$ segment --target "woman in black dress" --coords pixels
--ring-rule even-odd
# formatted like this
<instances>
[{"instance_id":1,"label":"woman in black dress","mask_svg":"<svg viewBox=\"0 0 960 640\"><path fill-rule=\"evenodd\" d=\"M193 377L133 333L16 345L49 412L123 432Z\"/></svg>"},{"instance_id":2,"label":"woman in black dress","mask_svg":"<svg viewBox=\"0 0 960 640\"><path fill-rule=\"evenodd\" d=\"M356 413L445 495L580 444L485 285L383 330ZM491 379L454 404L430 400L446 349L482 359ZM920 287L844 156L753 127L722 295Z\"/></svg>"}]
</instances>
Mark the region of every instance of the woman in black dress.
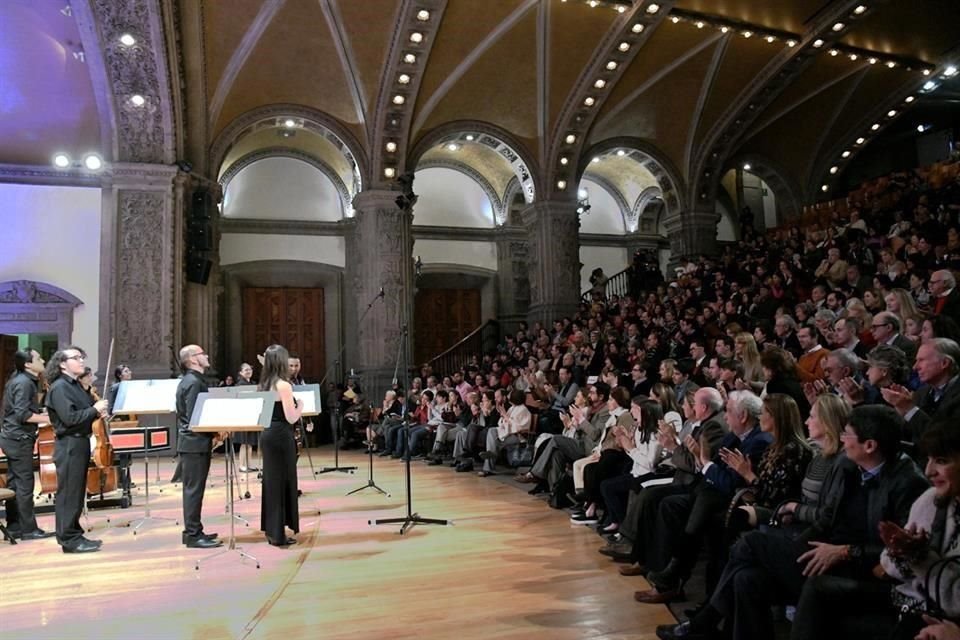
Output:
<instances>
[{"instance_id":1,"label":"woman in black dress","mask_svg":"<svg viewBox=\"0 0 960 640\"><path fill-rule=\"evenodd\" d=\"M289 379L288 351L280 345L272 345L265 350L262 373L258 389L262 391L276 391L278 398L274 405L270 427L263 431L260 442L262 455L263 477L261 508L261 530L265 532L268 542L275 546L286 546L297 543L295 538L287 536L285 526L290 528L294 534L299 533L299 519L297 493L296 446L292 426L300 419L302 410L296 402Z\"/></svg>"}]
</instances>

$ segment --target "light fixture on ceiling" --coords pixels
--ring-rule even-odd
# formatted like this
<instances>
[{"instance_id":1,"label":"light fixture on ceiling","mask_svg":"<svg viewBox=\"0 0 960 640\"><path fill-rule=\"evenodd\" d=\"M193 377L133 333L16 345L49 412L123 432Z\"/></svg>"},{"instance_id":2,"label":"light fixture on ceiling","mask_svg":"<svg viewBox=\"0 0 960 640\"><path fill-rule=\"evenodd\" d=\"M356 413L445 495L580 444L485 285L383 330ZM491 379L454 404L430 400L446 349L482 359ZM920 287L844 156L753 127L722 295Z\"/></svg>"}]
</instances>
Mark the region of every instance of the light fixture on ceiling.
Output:
<instances>
[{"instance_id":1,"label":"light fixture on ceiling","mask_svg":"<svg viewBox=\"0 0 960 640\"><path fill-rule=\"evenodd\" d=\"M723 34L725 34L729 32L730 28L726 26L722 26L720 29Z\"/></svg>"},{"instance_id":2,"label":"light fixture on ceiling","mask_svg":"<svg viewBox=\"0 0 960 640\"><path fill-rule=\"evenodd\" d=\"M405 102L405 97L400 94L396 94L392 99L393 104L398 105L403 105Z\"/></svg>"},{"instance_id":3,"label":"light fixture on ceiling","mask_svg":"<svg viewBox=\"0 0 960 640\"><path fill-rule=\"evenodd\" d=\"M70 166L71 162L69 155L65 153L61 152L57 153L53 156L53 165L57 168L61 169L65 169Z\"/></svg>"},{"instance_id":4,"label":"light fixture on ceiling","mask_svg":"<svg viewBox=\"0 0 960 640\"><path fill-rule=\"evenodd\" d=\"M598 156L596 156L591 159L591 163L593 163L595 164L600 162L601 160L602 159Z\"/></svg>"},{"instance_id":5,"label":"light fixture on ceiling","mask_svg":"<svg viewBox=\"0 0 960 640\"><path fill-rule=\"evenodd\" d=\"M822 47L825 43L826 42L822 39L816 39L813 43L813 47L818 48Z\"/></svg>"},{"instance_id":6,"label":"light fixture on ceiling","mask_svg":"<svg viewBox=\"0 0 960 640\"><path fill-rule=\"evenodd\" d=\"M596 8L598 5L599 4L597 0L589 0L588 5L592 8Z\"/></svg>"},{"instance_id":7,"label":"light fixture on ceiling","mask_svg":"<svg viewBox=\"0 0 960 640\"><path fill-rule=\"evenodd\" d=\"M465 137L466 140L471 142L475 140L475 136L472 134L467 134Z\"/></svg>"},{"instance_id":8,"label":"light fixture on ceiling","mask_svg":"<svg viewBox=\"0 0 960 640\"><path fill-rule=\"evenodd\" d=\"M797 41L794 39L788 39L786 42L787 46L791 48L795 47L797 45Z\"/></svg>"},{"instance_id":9,"label":"light fixture on ceiling","mask_svg":"<svg viewBox=\"0 0 960 640\"><path fill-rule=\"evenodd\" d=\"M655 14L659 11L660 7L657 3L652 3L647 7L646 12L651 14Z\"/></svg>"},{"instance_id":10,"label":"light fixture on ceiling","mask_svg":"<svg viewBox=\"0 0 960 640\"><path fill-rule=\"evenodd\" d=\"M950 65L943 71L943 77L948 78L958 75L958 67L954 65Z\"/></svg>"},{"instance_id":11,"label":"light fixture on ceiling","mask_svg":"<svg viewBox=\"0 0 960 640\"><path fill-rule=\"evenodd\" d=\"M876 57L869 57L868 60L869 64L873 65L877 64L878 60Z\"/></svg>"},{"instance_id":12,"label":"light fixture on ceiling","mask_svg":"<svg viewBox=\"0 0 960 640\"><path fill-rule=\"evenodd\" d=\"M868 8L864 5L858 5L854 10L853 14L858 15L862 15L867 9Z\"/></svg>"},{"instance_id":13,"label":"light fixture on ceiling","mask_svg":"<svg viewBox=\"0 0 960 640\"><path fill-rule=\"evenodd\" d=\"M836 22L832 27L832 31L837 32L841 31L844 29L846 25L842 22Z\"/></svg>"},{"instance_id":14,"label":"light fixture on ceiling","mask_svg":"<svg viewBox=\"0 0 960 640\"><path fill-rule=\"evenodd\" d=\"M856 142L857 145L861 145L864 144L865 140L865 138L863 137L858 137L855 142Z\"/></svg>"},{"instance_id":15,"label":"light fixture on ceiling","mask_svg":"<svg viewBox=\"0 0 960 640\"><path fill-rule=\"evenodd\" d=\"M598 89L602 89L606 86L606 81L603 79L597 79L594 83L594 87Z\"/></svg>"},{"instance_id":16,"label":"light fixture on ceiling","mask_svg":"<svg viewBox=\"0 0 960 640\"><path fill-rule=\"evenodd\" d=\"M573 133L566 135L565 140L566 144L574 144L576 141L576 137Z\"/></svg>"},{"instance_id":17,"label":"light fixture on ceiling","mask_svg":"<svg viewBox=\"0 0 960 640\"><path fill-rule=\"evenodd\" d=\"M832 166L829 171L830 174L835 174L838 172L839 168L838 166Z\"/></svg>"},{"instance_id":18,"label":"light fixture on ceiling","mask_svg":"<svg viewBox=\"0 0 960 640\"><path fill-rule=\"evenodd\" d=\"M136 44L136 38L132 34L128 33L123 33L119 38L120 44L126 47L130 47Z\"/></svg>"},{"instance_id":19,"label":"light fixture on ceiling","mask_svg":"<svg viewBox=\"0 0 960 640\"><path fill-rule=\"evenodd\" d=\"M922 87L922 92L929 93L935 91L939 87L938 83L932 80L927 80Z\"/></svg>"},{"instance_id":20,"label":"light fixture on ceiling","mask_svg":"<svg viewBox=\"0 0 960 640\"><path fill-rule=\"evenodd\" d=\"M398 83L404 85L409 84L411 79L409 75L407 74L400 74L398 77Z\"/></svg>"},{"instance_id":21,"label":"light fixture on ceiling","mask_svg":"<svg viewBox=\"0 0 960 640\"><path fill-rule=\"evenodd\" d=\"M130 97L130 102L136 107L141 107L145 105L146 100L141 94L135 94Z\"/></svg>"},{"instance_id":22,"label":"light fixture on ceiling","mask_svg":"<svg viewBox=\"0 0 960 640\"><path fill-rule=\"evenodd\" d=\"M588 197L588 193L586 189L582 188L581 188L579 189L578 190L577 195L579 199L584 199Z\"/></svg>"},{"instance_id":23,"label":"light fixture on ceiling","mask_svg":"<svg viewBox=\"0 0 960 640\"><path fill-rule=\"evenodd\" d=\"M286 128L290 129L295 128L296 124L295 120L291 118L288 118L283 121L283 126Z\"/></svg>"},{"instance_id":24,"label":"light fixture on ceiling","mask_svg":"<svg viewBox=\"0 0 960 640\"><path fill-rule=\"evenodd\" d=\"M765 37L766 42L770 43L774 43L776 41L776 37L772 35L769 35Z\"/></svg>"},{"instance_id":25,"label":"light fixture on ceiling","mask_svg":"<svg viewBox=\"0 0 960 640\"><path fill-rule=\"evenodd\" d=\"M584 100L584 105L588 107L590 107L594 105L595 104L595 100L592 96L587 96Z\"/></svg>"},{"instance_id":26,"label":"light fixture on ceiling","mask_svg":"<svg viewBox=\"0 0 960 640\"><path fill-rule=\"evenodd\" d=\"M915 101L915 97L911 95L905 98L905 102L909 104Z\"/></svg>"},{"instance_id":27,"label":"light fixture on ceiling","mask_svg":"<svg viewBox=\"0 0 960 640\"><path fill-rule=\"evenodd\" d=\"M745 163L742 165L742 169L745 171L749 171L752 169L752 165L749 163Z\"/></svg>"},{"instance_id":28,"label":"light fixture on ceiling","mask_svg":"<svg viewBox=\"0 0 960 640\"><path fill-rule=\"evenodd\" d=\"M635 23L632 28L631 31L636 34L640 33L644 30L645 26L641 23Z\"/></svg>"},{"instance_id":29,"label":"light fixture on ceiling","mask_svg":"<svg viewBox=\"0 0 960 640\"><path fill-rule=\"evenodd\" d=\"M457 151L461 148L460 145L454 142L451 142L446 145L447 150L453 152Z\"/></svg>"},{"instance_id":30,"label":"light fixture on ceiling","mask_svg":"<svg viewBox=\"0 0 960 640\"><path fill-rule=\"evenodd\" d=\"M933 125L925 124L921 124L917 126L917 130L919 133L923 133L931 129Z\"/></svg>"},{"instance_id":31,"label":"light fixture on ceiling","mask_svg":"<svg viewBox=\"0 0 960 640\"><path fill-rule=\"evenodd\" d=\"M619 157L623 157L626 155L626 151L622 149L618 149L615 154Z\"/></svg>"},{"instance_id":32,"label":"light fixture on ceiling","mask_svg":"<svg viewBox=\"0 0 960 640\"><path fill-rule=\"evenodd\" d=\"M621 14L626 12L626 7L622 5L618 5L616 10L617 10L618 13L622 13Z\"/></svg>"},{"instance_id":33,"label":"light fixture on ceiling","mask_svg":"<svg viewBox=\"0 0 960 640\"><path fill-rule=\"evenodd\" d=\"M388 153L392 153L396 152L397 148L397 143L394 141L388 141L385 146L385 148Z\"/></svg>"},{"instance_id":34,"label":"light fixture on ceiling","mask_svg":"<svg viewBox=\"0 0 960 640\"><path fill-rule=\"evenodd\" d=\"M415 64L416 62L416 58L415 54L411 53L406 53L404 56L404 62L407 64Z\"/></svg>"},{"instance_id":35,"label":"light fixture on ceiling","mask_svg":"<svg viewBox=\"0 0 960 640\"><path fill-rule=\"evenodd\" d=\"M749 30L747 30L742 32L742 36L745 38L749 38L753 36L753 32Z\"/></svg>"},{"instance_id":36,"label":"light fixture on ceiling","mask_svg":"<svg viewBox=\"0 0 960 640\"><path fill-rule=\"evenodd\" d=\"M697 21L696 20L695 25L698 29L700 29L704 28L705 24L703 21Z\"/></svg>"},{"instance_id":37,"label":"light fixture on ceiling","mask_svg":"<svg viewBox=\"0 0 960 640\"><path fill-rule=\"evenodd\" d=\"M565 190L567 185L566 181L564 180L558 180L556 184L558 190Z\"/></svg>"},{"instance_id":38,"label":"light fixture on ceiling","mask_svg":"<svg viewBox=\"0 0 960 640\"><path fill-rule=\"evenodd\" d=\"M101 156L96 153L89 153L84 156L83 162L84 167L90 171L100 171L103 167L103 161Z\"/></svg>"},{"instance_id":39,"label":"light fixture on ceiling","mask_svg":"<svg viewBox=\"0 0 960 640\"><path fill-rule=\"evenodd\" d=\"M822 185L821 190L823 192L827 192L829 191L829 187L827 184L823 184L825 185Z\"/></svg>"},{"instance_id":40,"label":"light fixture on ceiling","mask_svg":"<svg viewBox=\"0 0 960 640\"><path fill-rule=\"evenodd\" d=\"M893 118L894 117L897 115L897 111L893 109L892 109L887 112L887 117Z\"/></svg>"},{"instance_id":41,"label":"light fixture on ceiling","mask_svg":"<svg viewBox=\"0 0 960 640\"><path fill-rule=\"evenodd\" d=\"M630 43L623 41L618 46L618 50L625 53L625 52L629 51L630 47Z\"/></svg>"},{"instance_id":42,"label":"light fixture on ceiling","mask_svg":"<svg viewBox=\"0 0 960 640\"><path fill-rule=\"evenodd\" d=\"M430 18L430 12L422 8L417 14L417 19L422 22L427 22Z\"/></svg>"},{"instance_id":43,"label":"light fixture on ceiling","mask_svg":"<svg viewBox=\"0 0 960 640\"><path fill-rule=\"evenodd\" d=\"M677 24L680 22L680 18L676 16L674 16L670 19L673 24Z\"/></svg>"},{"instance_id":44,"label":"light fixture on ceiling","mask_svg":"<svg viewBox=\"0 0 960 640\"><path fill-rule=\"evenodd\" d=\"M849 54L849 58L851 61L855 61L858 59L858 55L854 53L850 53L852 54Z\"/></svg>"},{"instance_id":45,"label":"light fixture on ceiling","mask_svg":"<svg viewBox=\"0 0 960 640\"><path fill-rule=\"evenodd\" d=\"M612 71L616 69L618 65L617 61L611 60L607 62L606 67L607 70Z\"/></svg>"},{"instance_id":46,"label":"light fixture on ceiling","mask_svg":"<svg viewBox=\"0 0 960 640\"><path fill-rule=\"evenodd\" d=\"M897 66L895 62L891 60L886 62L886 66L891 69L895 68Z\"/></svg>"},{"instance_id":47,"label":"light fixture on ceiling","mask_svg":"<svg viewBox=\"0 0 960 640\"><path fill-rule=\"evenodd\" d=\"M870 127L872 131L876 131L880 129L881 125L879 123L875 123Z\"/></svg>"},{"instance_id":48,"label":"light fixture on ceiling","mask_svg":"<svg viewBox=\"0 0 960 640\"><path fill-rule=\"evenodd\" d=\"M851 153L849 150L845 150L841 155L841 157L845 159L850 157Z\"/></svg>"},{"instance_id":49,"label":"light fixture on ceiling","mask_svg":"<svg viewBox=\"0 0 960 640\"><path fill-rule=\"evenodd\" d=\"M569 160L566 156L562 156L561 158L560 156L560 164L564 166L568 166Z\"/></svg>"},{"instance_id":50,"label":"light fixture on ceiling","mask_svg":"<svg viewBox=\"0 0 960 640\"><path fill-rule=\"evenodd\" d=\"M409 39L412 43L417 44L422 43L424 37L422 33L417 31L415 31L410 34Z\"/></svg>"},{"instance_id":51,"label":"light fixture on ceiling","mask_svg":"<svg viewBox=\"0 0 960 640\"><path fill-rule=\"evenodd\" d=\"M384 168L384 176L387 178L394 178L396 174L396 169L393 167L389 167L389 166Z\"/></svg>"},{"instance_id":52,"label":"light fixture on ceiling","mask_svg":"<svg viewBox=\"0 0 960 640\"><path fill-rule=\"evenodd\" d=\"M831 49L829 52L830 55L834 57L838 56L839 54L839 50L835 49Z\"/></svg>"}]
</instances>

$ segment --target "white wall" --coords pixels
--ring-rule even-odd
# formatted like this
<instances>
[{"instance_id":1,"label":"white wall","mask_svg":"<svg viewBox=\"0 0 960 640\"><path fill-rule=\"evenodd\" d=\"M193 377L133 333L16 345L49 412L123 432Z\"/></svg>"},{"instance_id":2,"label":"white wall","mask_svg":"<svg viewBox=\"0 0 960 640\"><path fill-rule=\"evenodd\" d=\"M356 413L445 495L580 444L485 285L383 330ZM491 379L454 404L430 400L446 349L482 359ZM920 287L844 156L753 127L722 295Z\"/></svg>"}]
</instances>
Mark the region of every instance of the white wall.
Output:
<instances>
[{"instance_id":1,"label":"white wall","mask_svg":"<svg viewBox=\"0 0 960 640\"><path fill-rule=\"evenodd\" d=\"M718 200L716 206L716 210L720 215L717 227L717 240L721 242L735 242L737 239L737 228L734 224L739 224L737 219L733 216L732 212L728 211L727 207Z\"/></svg>"},{"instance_id":2,"label":"white wall","mask_svg":"<svg viewBox=\"0 0 960 640\"><path fill-rule=\"evenodd\" d=\"M308 163L293 158L279 157L269 157L250 164L238 172L229 183L224 194L223 215L228 218L252 218L286 220L338 221L343 217L343 206L341 196L327 176Z\"/></svg>"},{"instance_id":3,"label":"white wall","mask_svg":"<svg viewBox=\"0 0 960 640\"><path fill-rule=\"evenodd\" d=\"M609 277L615 275L629 266L627 249L619 247L581 246L579 252L579 259L582 264L581 271L581 284L579 294L591 287L589 280L591 272L598 267L602 268L605 275Z\"/></svg>"},{"instance_id":4,"label":"white wall","mask_svg":"<svg viewBox=\"0 0 960 640\"><path fill-rule=\"evenodd\" d=\"M609 234L623 235L625 231L623 216L615 199L604 189L596 183L585 178L580 181L579 190L586 190L591 208L587 213L580 216L580 233Z\"/></svg>"},{"instance_id":5,"label":"white wall","mask_svg":"<svg viewBox=\"0 0 960 640\"><path fill-rule=\"evenodd\" d=\"M457 241L426 239L417 239L414 244L413 251L414 258L420 257L424 265L437 264L449 264L471 266L496 271L498 267L496 243L491 242Z\"/></svg>"},{"instance_id":6,"label":"white wall","mask_svg":"<svg viewBox=\"0 0 960 640\"><path fill-rule=\"evenodd\" d=\"M763 181L760 182L763 190L762 200L764 220L766 229L771 229L778 226L778 222L776 200L773 190Z\"/></svg>"},{"instance_id":7,"label":"white wall","mask_svg":"<svg viewBox=\"0 0 960 640\"><path fill-rule=\"evenodd\" d=\"M452 169L437 167L420 170L415 173L414 191L419 197L414 209L413 225L451 226L480 228L492 228L495 224L493 210L490 200L479 184L467 175Z\"/></svg>"},{"instance_id":8,"label":"white wall","mask_svg":"<svg viewBox=\"0 0 960 640\"><path fill-rule=\"evenodd\" d=\"M100 188L0 184L0 281L20 280L24 279L48 283L72 294L84 303L75 310L72 342L86 349L92 367L98 362L100 283L100 246L101 192Z\"/></svg>"},{"instance_id":9,"label":"white wall","mask_svg":"<svg viewBox=\"0 0 960 640\"><path fill-rule=\"evenodd\" d=\"M222 265L264 260L296 260L321 263L341 267L345 267L345 241L343 237L335 236L311 236L252 234L236 234L224 233L221 238L220 253Z\"/></svg>"}]
</instances>

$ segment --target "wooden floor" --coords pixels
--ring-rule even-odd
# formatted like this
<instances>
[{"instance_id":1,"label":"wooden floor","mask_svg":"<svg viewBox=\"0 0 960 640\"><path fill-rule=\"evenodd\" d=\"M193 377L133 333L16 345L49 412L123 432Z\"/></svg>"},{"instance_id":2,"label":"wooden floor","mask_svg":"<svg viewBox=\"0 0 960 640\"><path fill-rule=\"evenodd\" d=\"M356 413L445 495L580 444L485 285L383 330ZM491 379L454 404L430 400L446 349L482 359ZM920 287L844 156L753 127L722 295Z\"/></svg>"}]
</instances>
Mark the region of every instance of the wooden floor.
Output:
<instances>
[{"instance_id":1,"label":"wooden floor","mask_svg":"<svg viewBox=\"0 0 960 640\"><path fill-rule=\"evenodd\" d=\"M366 456L348 451L340 461L361 466L355 475L337 473L312 477L306 456L300 457L301 517L300 543L285 550L268 546L259 531L259 486L251 481L252 499L238 502L236 510L251 522L237 529L239 544L260 560L260 569L230 553L194 569L196 559L210 552L182 547L179 526L171 522L151 522L136 535L121 525L143 514L143 464L134 464L134 507L91 511L92 536L104 540L102 552L82 555L63 555L53 539L0 546L0 629L8 637L53 638L198 638L203 640L296 638L502 638L563 640L569 638L654 638L655 625L674 622L666 607L634 604L633 591L647 586L642 578L623 578L597 550L603 541L589 528L570 526L566 512L552 510L542 501L498 480L414 463L414 507L422 516L452 519L454 526L417 526L401 537L395 525L370 527L368 520L405 514L403 464L375 457L376 482L393 495L386 498L369 489L348 497L345 492L366 484ZM222 462L215 459L203 512L206 531L228 535ZM179 518L179 487L165 483L159 496L151 490L154 515ZM317 469L331 462L332 450L317 449L311 453ZM173 465L164 457L160 476L169 479ZM53 515L41 515L40 527L53 530Z\"/></svg>"}]
</instances>

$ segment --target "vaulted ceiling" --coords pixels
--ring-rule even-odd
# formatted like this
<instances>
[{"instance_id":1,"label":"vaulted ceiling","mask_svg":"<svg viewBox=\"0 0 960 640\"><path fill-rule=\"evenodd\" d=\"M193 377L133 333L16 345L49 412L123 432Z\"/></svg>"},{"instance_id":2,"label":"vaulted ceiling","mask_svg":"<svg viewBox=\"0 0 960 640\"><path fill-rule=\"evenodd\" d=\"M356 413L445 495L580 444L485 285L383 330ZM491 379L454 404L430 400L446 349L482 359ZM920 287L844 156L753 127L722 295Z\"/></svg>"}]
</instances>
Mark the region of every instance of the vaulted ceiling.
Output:
<instances>
[{"instance_id":1,"label":"vaulted ceiling","mask_svg":"<svg viewBox=\"0 0 960 640\"><path fill-rule=\"evenodd\" d=\"M538 198L583 172L590 148L610 140L638 141L696 195L704 178L719 179L705 158L717 154L720 165L744 156L764 160L809 199L847 148L850 162L876 132L914 103L926 68L934 79L947 65L960 63L960 3L953 0L791 0L785 3L750 0L683 0L589 3L577 0L143 0L159 2L177 32L182 61L169 66L182 71L184 101L193 106L178 135L193 142L183 153L207 153L245 115L277 105L296 105L307 113L320 113L367 167L366 184L409 168L405 162L439 158L438 149L458 126L493 135L520 156L538 181ZM86 44L65 0L6 0L0 4L0 136L0 163L45 164L61 148L75 155L99 146L103 119L97 111L95 70L73 55ZM277 146L277 139L260 129L227 142L219 161ZM497 185L514 174L499 154L475 152L461 159ZM223 163L205 168L213 177L227 168ZM384 151L387 142L398 144L394 156ZM312 143L302 139L297 144L306 152Z\"/></svg>"}]
</instances>

